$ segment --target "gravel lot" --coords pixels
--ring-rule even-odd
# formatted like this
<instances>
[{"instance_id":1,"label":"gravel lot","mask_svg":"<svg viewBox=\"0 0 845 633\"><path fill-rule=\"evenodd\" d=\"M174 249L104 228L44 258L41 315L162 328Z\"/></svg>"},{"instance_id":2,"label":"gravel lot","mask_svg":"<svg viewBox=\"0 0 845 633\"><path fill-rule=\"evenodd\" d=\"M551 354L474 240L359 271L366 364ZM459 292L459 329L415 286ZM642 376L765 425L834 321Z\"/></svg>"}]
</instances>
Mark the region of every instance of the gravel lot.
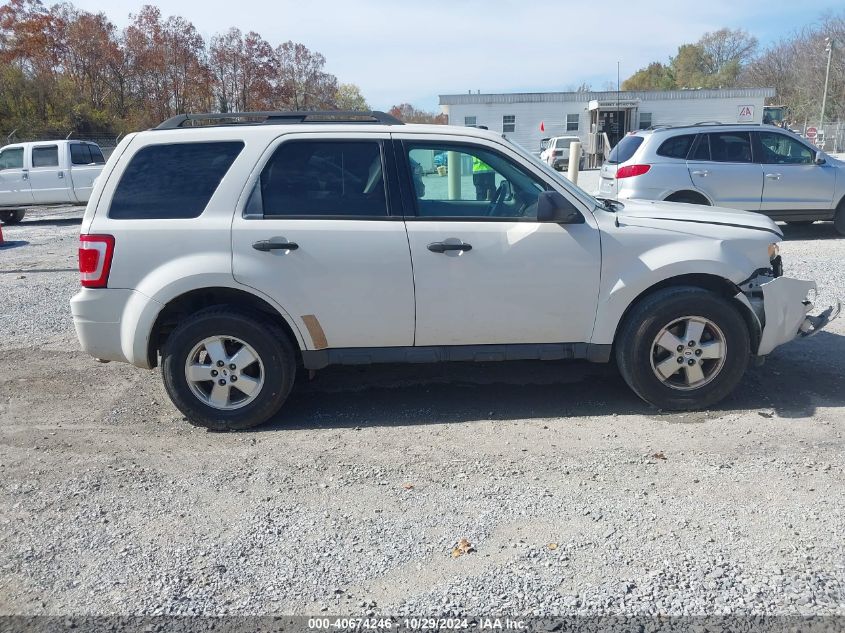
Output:
<instances>
[{"instance_id":1,"label":"gravel lot","mask_svg":"<svg viewBox=\"0 0 845 633\"><path fill-rule=\"evenodd\" d=\"M0 614L443 614L694 614L845 615L845 318L817 337L778 349L763 367L750 370L739 391L715 411L666 415L640 402L614 373L582 364L530 364L328 369L297 389L280 418L254 432L213 435L187 425L171 405L156 373L116 364L98 365L78 350L67 301L77 289L76 256L79 211L35 212L23 224L3 231L12 244L0 256ZM788 275L817 279L820 305L845 294L845 243L828 223L792 230L782 249ZM465 537L475 550L455 558L451 551Z\"/></svg>"}]
</instances>

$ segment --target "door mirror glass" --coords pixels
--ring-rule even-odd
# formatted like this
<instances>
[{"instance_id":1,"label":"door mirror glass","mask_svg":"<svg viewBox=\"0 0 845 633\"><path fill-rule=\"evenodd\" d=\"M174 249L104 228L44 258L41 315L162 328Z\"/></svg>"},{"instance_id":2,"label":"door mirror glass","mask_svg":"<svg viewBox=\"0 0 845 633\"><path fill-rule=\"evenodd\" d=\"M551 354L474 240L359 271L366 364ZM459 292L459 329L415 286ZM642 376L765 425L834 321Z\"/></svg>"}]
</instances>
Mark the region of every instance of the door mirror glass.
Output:
<instances>
[{"instance_id":1,"label":"door mirror glass","mask_svg":"<svg viewBox=\"0 0 845 633\"><path fill-rule=\"evenodd\" d=\"M817 165L822 165L826 163L826 160L821 152L816 152L815 155L814 159L814 163Z\"/></svg>"},{"instance_id":2,"label":"door mirror glass","mask_svg":"<svg viewBox=\"0 0 845 633\"><path fill-rule=\"evenodd\" d=\"M538 222L554 222L560 224L576 224L584 222L584 218L574 205L565 197L557 191L545 191L538 197L537 216Z\"/></svg>"}]
</instances>

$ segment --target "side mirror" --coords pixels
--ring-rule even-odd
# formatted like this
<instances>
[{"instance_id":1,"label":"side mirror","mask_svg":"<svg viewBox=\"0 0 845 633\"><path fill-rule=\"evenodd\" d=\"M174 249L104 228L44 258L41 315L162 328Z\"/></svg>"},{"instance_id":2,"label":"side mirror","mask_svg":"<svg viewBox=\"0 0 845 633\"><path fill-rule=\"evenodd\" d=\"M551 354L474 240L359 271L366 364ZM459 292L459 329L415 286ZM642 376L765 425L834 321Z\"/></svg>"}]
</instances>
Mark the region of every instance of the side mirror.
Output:
<instances>
[{"instance_id":1,"label":"side mirror","mask_svg":"<svg viewBox=\"0 0 845 633\"><path fill-rule=\"evenodd\" d=\"M539 195L537 205L537 220L540 222L552 222L560 224L575 224L584 223L584 217L570 201L557 191L544 191Z\"/></svg>"},{"instance_id":2,"label":"side mirror","mask_svg":"<svg viewBox=\"0 0 845 633\"><path fill-rule=\"evenodd\" d=\"M512 201L514 196L513 192L513 188L511 184L508 180L503 180L500 185L503 189L502 199L505 201Z\"/></svg>"},{"instance_id":3,"label":"side mirror","mask_svg":"<svg viewBox=\"0 0 845 633\"><path fill-rule=\"evenodd\" d=\"M814 158L814 163L817 165L822 165L826 163L826 159L824 157L822 153L817 151Z\"/></svg>"}]
</instances>

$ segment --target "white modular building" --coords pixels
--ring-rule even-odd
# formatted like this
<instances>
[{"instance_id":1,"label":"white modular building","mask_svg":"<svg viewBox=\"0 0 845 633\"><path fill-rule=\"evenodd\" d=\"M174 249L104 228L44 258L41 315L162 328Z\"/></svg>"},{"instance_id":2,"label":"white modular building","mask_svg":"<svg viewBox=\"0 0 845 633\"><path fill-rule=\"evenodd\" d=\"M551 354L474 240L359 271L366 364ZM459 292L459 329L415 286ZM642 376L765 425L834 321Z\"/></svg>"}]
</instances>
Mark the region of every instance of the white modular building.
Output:
<instances>
[{"instance_id":1,"label":"white modular building","mask_svg":"<svg viewBox=\"0 0 845 633\"><path fill-rule=\"evenodd\" d=\"M690 125L702 122L741 123L763 123L765 99L776 96L773 87L654 91L512 93L494 94L471 93L440 95L440 106L452 125L484 126L491 130L501 132L530 151L537 152L543 139L555 136L578 135L589 153L600 154L605 133L612 148L623 135L635 130L658 126Z\"/></svg>"}]
</instances>

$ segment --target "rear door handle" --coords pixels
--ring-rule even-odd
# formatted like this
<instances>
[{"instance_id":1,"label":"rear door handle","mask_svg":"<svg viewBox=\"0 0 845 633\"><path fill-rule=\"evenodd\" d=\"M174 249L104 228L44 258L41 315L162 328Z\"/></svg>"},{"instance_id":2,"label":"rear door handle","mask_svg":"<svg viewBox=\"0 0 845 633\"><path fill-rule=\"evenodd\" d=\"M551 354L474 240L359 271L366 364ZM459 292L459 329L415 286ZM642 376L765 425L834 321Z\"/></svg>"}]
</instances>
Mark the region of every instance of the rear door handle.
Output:
<instances>
[{"instance_id":1,"label":"rear door handle","mask_svg":"<svg viewBox=\"0 0 845 633\"><path fill-rule=\"evenodd\" d=\"M697 171L692 171L692 175L697 176L705 177L711 173L707 170L695 170Z\"/></svg>"},{"instance_id":2,"label":"rear door handle","mask_svg":"<svg viewBox=\"0 0 845 633\"><path fill-rule=\"evenodd\" d=\"M782 174L778 173L768 173L764 176L768 179L773 180L779 180L782 176Z\"/></svg>"},{"instance_id":3,"label":"rear door handle","mask_svg":"<svg viewBox=\"0 0 845 633\"><path fill-rule=\"evenodd\" d=\"M274 250L297 250L299 247L297 243L291 242L275 242L267 240L261 240L253 243L253 248L259 251L267 252Z\"/></svg>"},{"instance_id":4,"label":"rear door handle","mask_svg":"<svg viewBox=\"0 0 845 633\"><path fill-rule=\"evenodd\" d=\"M464 251L464 252L472 250L471 244L463 243L455 243L433 242L427 246L428 250L435 253L444 253L448 251Z\"/></svg>"}]
</instances>

